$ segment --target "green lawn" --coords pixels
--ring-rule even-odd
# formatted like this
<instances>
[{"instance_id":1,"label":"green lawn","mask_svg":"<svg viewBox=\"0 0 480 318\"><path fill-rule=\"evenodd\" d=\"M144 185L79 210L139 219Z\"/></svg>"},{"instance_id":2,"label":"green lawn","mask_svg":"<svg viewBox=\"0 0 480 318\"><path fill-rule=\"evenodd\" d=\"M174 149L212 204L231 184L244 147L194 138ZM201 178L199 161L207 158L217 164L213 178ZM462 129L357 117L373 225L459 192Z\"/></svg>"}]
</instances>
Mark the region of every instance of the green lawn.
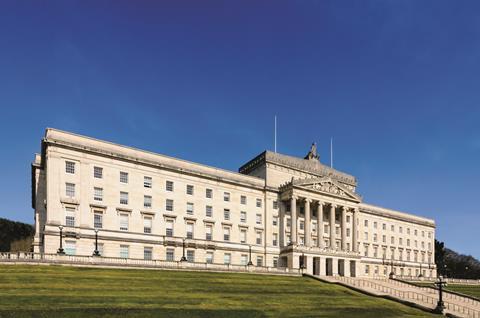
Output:
<instances>
[{"instance_id":1,"label":"green lawn","mask_svg":"<svg viewBox=\"0 0 480 318\"><path fill-rule=\"evenodd\" d=\"M469 295L480 299L480 285L468 285L456 284L448 283L447 287L446 288L447 292L449 290L467 295ZM422 286L427 286L432 287L435 285L432 283L415 283Z\"/></svg>"},{"instance_id":2,"label":"green lawn","mask_svg":"<svg viewBox=\"0 0 480 318\"><path fill-rule=\"evenodd\" d=\"M429 314L391 301L363 295L340 286L323 283L304 277L267 276L263 275L176 271L131 270L63 267L57 266L0 265L0 317L136 317L140 318L149 317L433 317Z\"/></svg>"}]
</instances>

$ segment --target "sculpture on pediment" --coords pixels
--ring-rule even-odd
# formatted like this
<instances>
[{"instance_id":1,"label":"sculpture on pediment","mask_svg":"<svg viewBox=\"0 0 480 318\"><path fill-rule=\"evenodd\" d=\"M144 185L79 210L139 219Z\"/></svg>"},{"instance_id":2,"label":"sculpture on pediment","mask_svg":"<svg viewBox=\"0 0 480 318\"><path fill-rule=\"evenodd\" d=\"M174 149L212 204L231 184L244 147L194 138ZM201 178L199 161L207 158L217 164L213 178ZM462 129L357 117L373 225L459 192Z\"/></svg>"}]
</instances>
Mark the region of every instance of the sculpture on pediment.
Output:
<instances>
[{"instance_id":1,"label":"sculpture on pediment","mask_svg":"<svg viewBox=\"0 0 480 318\"><path fill-rule=\"evenodd\" d=\"M317 153L317 147L315 141L311 146L309 151L305 157L304 159L311 160L319 160L319 155Z\"/></svg>"}]
</instances>

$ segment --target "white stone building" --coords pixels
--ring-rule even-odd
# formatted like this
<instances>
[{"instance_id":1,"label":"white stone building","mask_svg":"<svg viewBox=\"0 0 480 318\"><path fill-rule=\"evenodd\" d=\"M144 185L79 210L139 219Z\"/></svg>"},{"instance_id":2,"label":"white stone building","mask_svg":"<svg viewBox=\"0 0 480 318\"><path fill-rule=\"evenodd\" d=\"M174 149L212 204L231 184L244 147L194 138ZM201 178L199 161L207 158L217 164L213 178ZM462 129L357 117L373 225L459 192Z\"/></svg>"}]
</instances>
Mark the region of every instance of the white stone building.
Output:
<instances>
[{"instance_id":1,"label":"white stone building","mask_svg":"<svg viewBox=\"0 0 480 318\"><path fill-rule=\"evenodd\" d=\"M99 252L105 257L169 260L180 260L185 242L187 261L238 264L246 265L250 260L257 266L298 268L304 266L306 272L318 275L383 276L392 272L400 276L436 276L434 261L435 224L433 220L364 203L362 197L356 193L357 181L354 177L321 164L314 145L304 159L267 151L262 153L242 166L237 173L48 128L41 144L41 154L37 154L32 165L32 204L35 211L35 227L34 252L56 253L59 247L59 230L63 227L63 244L67 254L92 255L94 249L95 229L99 229Z\"/></svg>"}]
</instances>

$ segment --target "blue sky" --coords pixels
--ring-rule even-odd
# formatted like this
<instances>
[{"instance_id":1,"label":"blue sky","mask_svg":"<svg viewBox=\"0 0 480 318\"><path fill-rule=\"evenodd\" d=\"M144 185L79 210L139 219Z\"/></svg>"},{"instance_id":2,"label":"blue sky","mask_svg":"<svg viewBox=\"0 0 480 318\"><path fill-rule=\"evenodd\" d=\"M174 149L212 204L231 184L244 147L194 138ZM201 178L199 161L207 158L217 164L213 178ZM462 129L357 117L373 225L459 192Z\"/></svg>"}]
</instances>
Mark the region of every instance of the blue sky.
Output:
<instances>
[{"instance_id":1,"label":"blue sky","mask_svg":"<svg viewBox=\"0 0 480 318\"><path fill-rule=\"evenodd\" d=\"M303 157L312 141L317 141L322 162L329 163L329 139L334 136L334 167L355 175L359 182L358 190L366 202L434 218L437 222L437 237L456 250L479 257L478 230L480 223L479 192L480 164L480 25L478 1L433 1L210 1L2 1L0 11L0 98L2 142L0 196L0 216L33 223L33 211L30 205L30 165L46 127L53 127L211 165L233 170L265 149L273 149L273 115L278 115L278 152Z\"/></svg>"}]
</instances>

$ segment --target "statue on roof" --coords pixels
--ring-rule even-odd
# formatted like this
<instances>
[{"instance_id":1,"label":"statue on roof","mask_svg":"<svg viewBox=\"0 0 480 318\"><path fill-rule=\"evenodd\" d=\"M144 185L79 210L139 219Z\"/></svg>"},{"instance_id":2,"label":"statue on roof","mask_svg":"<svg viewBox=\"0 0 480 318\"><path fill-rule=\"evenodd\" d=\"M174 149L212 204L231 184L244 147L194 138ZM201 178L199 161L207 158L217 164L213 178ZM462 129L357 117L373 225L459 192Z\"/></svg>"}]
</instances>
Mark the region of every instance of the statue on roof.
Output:
<instances>
[{"instance_id":1,"label":"statue on roof","mask_svg":"<svg viewBox=\"0 0 480 318\"><path fill-rule=\"evenodd\" d=\"M319 155L317 153L317 147L315 142L313 142L308 153L307 154L304 159L311 160L315 159L318 160L319 160Z\"/></svg>"}]
</instances>

